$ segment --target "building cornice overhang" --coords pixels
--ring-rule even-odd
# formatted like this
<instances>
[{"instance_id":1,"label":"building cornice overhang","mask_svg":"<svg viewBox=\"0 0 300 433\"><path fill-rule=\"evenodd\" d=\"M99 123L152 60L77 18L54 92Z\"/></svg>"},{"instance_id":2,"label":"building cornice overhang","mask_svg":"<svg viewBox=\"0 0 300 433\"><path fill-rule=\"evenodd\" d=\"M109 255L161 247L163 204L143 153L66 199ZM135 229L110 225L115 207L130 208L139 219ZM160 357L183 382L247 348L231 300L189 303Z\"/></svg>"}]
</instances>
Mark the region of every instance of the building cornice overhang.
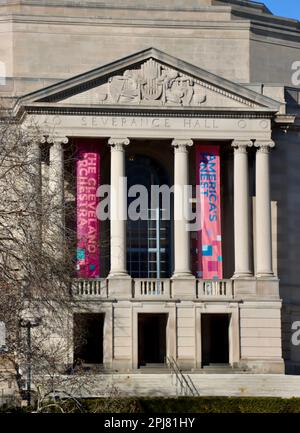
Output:
<instances>
[{"instance_id":1,"label":"building cornice overhang","mask_svg":"<svg viewBox=\"0 0 300 433\"><path fill-rule=\"evenodd\" d=\"M178 28L189 29L227 29L244 30L249 31L251 25L250 21L243 19L231 21L219 20L221 21L214 21L213 19L200 21L196 19L182 19L174 20L163 18L153 20L153 18L135 18L137 19L121 18L107 19L103 17L67 17L57 16L53 17L27 16L16 14L11 15L0 15L0 23L48 25L72 25L106 27L130 27L128 28L139 27L155 29L156 28L167 28L174 29Z\"/></svg>"},{"instance_id":2,"label":"building cornice overhang","mask_svg":"<svg viewBox=\"0 0 300 433\"><path fill-rule=\"evenodd\" d=\"M26 114L33 115L64 115L79 116L136 116L175 117L199 117L222 118L273 118L276 114L276 110L272 111L268 109L250 110L226 107L215 107L211 108L203 107L156 107L150 106L134 107L130 105L107 105L103 106L77 105L77 106L65 104L47 103L32 103L34 104L24 105L19 112L19 117Z\"/></svg>"},{"instance_id":3,"label":"building cornice overhang","mask_svg":"<svg viewBox=\"0 0 300 433\"><path fill-rule=\"evenodd\" d=\"M294 124L297 117L296 115L292 114L277 114L274 119L274 122L279 125L290 125Z\"/></svg>"},{"instance_id":4,"label":"building cornice overhang","mask_svg":"<svg viewBox=\"0 0 300 433\"><path fill-rule=\"evenodd\" d=\"M104 27L121 27L127 28L139 27L155 29L156 28L168 28L197 29L201 30L206 29L220 29L225 31L230 29L239 30L244 30L254 35L267 36L272 36L278 39L283 39L284 41L299 42L300 34L300 25L298 21L294 20L290 20L287 22L280 20L265 20L258 18L252 18L243 13L240 17L237 13L235 20L221 21L208 20L206 21L180 19L175 21L163 18L152 20L154 19L138 18L134 19L122 18L107 19L102 17L76 17L58 16L52 17L42 16L25 16L22 14L14 14L12 15L0 15L0 23L18 24L45 25L72 25Z\"/></svg>"},{"instance_id":5,"label":"building cornice overhang","mask_svg":"<svg viewBox=\"0 0 300 433\"><path fill-rule=\"evenodd\" d=\"M250 31L250 38L259 37L271 37L275 38L280 41L280 40L284 43L296 44L298 47L300 43L300 26L297 28L292 28L285 26L280 26L273 23L267 23L255 21L249 21Z\"/></svg>"},{"instance_id":6,"label":"building cornice overhang","mask_svg":"<svg viewBox=\"0 0 300 433\"><path fill-rule=\"evenodd\" d=\"M256 24L263 25L267 27L273 27L279 29L285 29L299 32L300 28L300 22L295 19L282 17L271 14L252 14L247 11L240 9L232 8L232 15L239 19L251 21L251 23Z\"/></svg>"},{"instance_id":7,"label":"building cornice overhang","mask_svg":"<svg viewBox=\"0 0 300 433\"><path fill-rule=\"evenodd\" d=\"M148 2L144 4L126 4L126 2L119 4L97 1L99 2L72 2L60 1L48 2L19 0L19 7L16 2L11 3L0 1L0 19L7 22L24 23L34 23L37 21L50 24L60 23L71 24L83 24L87 21L91 26L92 22L98 25L147 25L147 22L152 22L151 26L156 27L156 20L158 25L169 26L187 25L181 17L180 13L193 12L196 17L188 23L191 25L201 25L201 18L199 19L202 13L219 14L227 14L229 19L235 17L229 21L233 26L238 19L245 22L250 21L254 23L260 23L266 26L273 25L273 24L279 28L288 28L300 31L300 24L297 20L274 15L262 2L256 2L252 3L242 0L215 0L212 5L194 5L190 6L183 1L181 5L167 4L164 2L154 5ZM161 12L163 14L168 13L173 15L163 20L147 18L141 19L139 16L142 11L148 14ZM123 11L132 11L132 17L129 19L123 16ZM111 11L109 19L105 19L103 11ZM57 14L57 8L64 9L64 14ZM41 5L45 12L42 16L38 9ZM84 8L88 13L81 13ZM118 10L120 12L119 16L115 15ZM174 14L176 14L176 19L174 23ZM135 11L139 14L134 16ZM56 12L51 13L52 9ZM99 14L95 13L98 9Z\"/></svg>"},{"instance_id":8,"label":"building cornice overhang","mask_svg":"<svg viewBox=\"0 0 300 433\"><path fill-rule=\"evenodd\" d=\"M216 5L221 5L226 4L231 8L231 12L232 16L236 19L246 20L252 23L251 25L265 26L268 30L272 28L280 30L300 31L300 24L299 20L291 18L280 16L274 14L267 8L263 2L256 1L252 3L244 0L216 0Z\"/></svg>"},{"instance_id":9,"label":"building cornice overhang","mask_svg":"<svg viewBox=\"0 0 300 433\"><path fill-rule=\"evenodd\" d=\"M289 130L296 130L297 128L297 124L296 119L297 121L297 116L292 114L277 114L273 119L273 124L275 128L279 128L286 133Z\"/></svg>"},{"instance_id":10,"label":"building cornice overhang","mask_svg":"<svg viewBox=\"0 0 300 433\"><path fill-rule=\"evenodd\" d=\"M221 3L221 4L225 3L231 6L238 7L246 8L247 10L251 10L256 12L257 13L265 13L273 15L272 14L272 13L268 7L261 1L258 1L250 2L247 0L214 0L217 4Z\"/></svg>"}]
</instances>

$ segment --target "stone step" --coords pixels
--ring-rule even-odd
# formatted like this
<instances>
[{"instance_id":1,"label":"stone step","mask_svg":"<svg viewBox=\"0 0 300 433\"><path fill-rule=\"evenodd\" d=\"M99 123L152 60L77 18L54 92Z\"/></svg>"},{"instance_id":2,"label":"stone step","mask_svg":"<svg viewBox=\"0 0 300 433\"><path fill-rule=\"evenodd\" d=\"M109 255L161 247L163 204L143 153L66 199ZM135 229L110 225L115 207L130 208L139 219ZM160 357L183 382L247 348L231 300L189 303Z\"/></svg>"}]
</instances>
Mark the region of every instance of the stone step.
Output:
<instances>
[{"instance_id":1,"label":"stone step","mask_svg":"<svg viewBox=\"0 0 300 433\"><path fill-rule=\"evenodd\" d=\"M220 374L233 374L233 370L230 364L209 364L211 365L204 366L201 371L197 373L207 374L211 374L215 373Z\"/></svg>"},{"instance_id":2,"label":"stone step","mask_svg":"<svg viewBox=\"0 0 300 433\"><path fill-rule=\"evenodd\" d=\"M200 396L256 396L285 397L300 397L300 376L253 374L217 374L189 373L188 376L192 381ZM164 396L164 397L181 395L181 389L175 376L168 373L150 373L146 372L142 373L119 374L100 374L87 376L87 381L91 379L91 387L86 383L78 396L85 397L96 397L113 395L126 396Z\"/></svg>"},{"instance_id":3,"label":"stone step","mask_svg":"<svg viewBox=\"0 0 300 433\"><path fill-rule=\"evenodd\" d=\"M150 363L152 364L147 364L139 367L138 373L147 374L152 373L156 374L159 373L168 374L169 372L167 365L160 363L154 364L156 363Z\"/></svg>"},{"instance_id":4,"label":"stone step","mask_svg":"<svg viewBox=\"0 0 300 433\"><path fill-rule=\"evenodd\" d=\"M188 373L200 395L205 396L266 396L289 397L300 397L300 376L270 375L236 374L207 374ZM171 396L176 396L180 388L176 386L176 378L169 374L143 374L114 375L113 381L118 389L121 395L160 396L158 395Z\"/></svg>"}]
</instances>

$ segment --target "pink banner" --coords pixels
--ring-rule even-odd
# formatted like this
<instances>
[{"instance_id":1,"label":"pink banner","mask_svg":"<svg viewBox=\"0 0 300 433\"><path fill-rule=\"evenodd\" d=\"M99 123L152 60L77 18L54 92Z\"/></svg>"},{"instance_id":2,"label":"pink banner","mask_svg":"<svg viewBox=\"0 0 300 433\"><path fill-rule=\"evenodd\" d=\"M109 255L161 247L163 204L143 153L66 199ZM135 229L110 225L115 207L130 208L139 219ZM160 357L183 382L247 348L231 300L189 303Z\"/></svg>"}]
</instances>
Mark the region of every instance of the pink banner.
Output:
<instances>
[{"instance_id":1,"label":"pink banner","mask_svg":"<svg viewBox=\"0 0 300 433\"><path fill-rule=\"evenodd\" d=\"M221 229L220 170L220 145L201 145L199 144L195 146L196 152L196 162L197 172L196 176L197 188L197 198L200 202L200 215L201 227L197 234L198 276L204 279L222 279L222 244Z\"/></svg>"},{"instance_id":2,"label":"pink banner","mask_svg":"<svg viewBox=\"0 0 300 433\"><path fill-rule=\"evenodd\" d=\"M96 209L98 202L96 195L96 191L100 184L100 153L99 144L88 142L78 142L77 147L76 175L77 189L76 201L77 205L77 254L76 269L78 278L96 278L100 276L100 222L96 215Z\"/></svg>"}]
</instances>

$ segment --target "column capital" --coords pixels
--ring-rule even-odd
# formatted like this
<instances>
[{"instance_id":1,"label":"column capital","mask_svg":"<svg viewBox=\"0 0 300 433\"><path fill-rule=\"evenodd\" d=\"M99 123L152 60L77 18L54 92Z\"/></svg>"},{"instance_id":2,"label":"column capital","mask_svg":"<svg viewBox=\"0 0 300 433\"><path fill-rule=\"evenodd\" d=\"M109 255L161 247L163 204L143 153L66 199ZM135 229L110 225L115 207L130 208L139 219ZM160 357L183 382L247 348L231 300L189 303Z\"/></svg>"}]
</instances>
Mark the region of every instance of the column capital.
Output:
<instances>
[{"instance_id":1,"label":"column capital","mask_svg":"<svg viewBox=\"0 0 300 433\"><path fill-rule=\"evenodd\" d=\"M193 144L193 140L189 138L174 138L172 142L172 146L174 147L174 151L177 152L187 152L187 148L192 146Z\"/></svg>"},{"instance_id":2,"label":"column capital","mask_svg":"<svg viewBox=\"0 0 300 433\"><path fill-rule=\"evenodd\" d=\"M23 132L23 138L29 142L33 143L38 144L38 145L42 143L44 138L44 135L39 128L35 125L32 125L24 124L20 126Z\"/></svg>"},{"instance_id":3,"label":"column capital","mask_svg":"<svg viewBox=\"0 0 300 433\"><path fill-rule=\"evenodd\" d=\"M248 147L252 147L253 146L253 142L250 139L248 140L234 139L231 145L234 149L234 152L237 153L246 153Z\"/></svg>"},{"instance_id":4,"label":"column capital","mask_svg":"<svg viewBox=\"0 0 300 433\"><path fill-rule=\"evenodd\" d=\"M111 151L124 151L124 146L125 146L129 145L130 141L129 138L125 137L110 137L108 141L108 143L111 147Z\"/></svg>"},{"instance_id":5,"label":"column capital","mask_svg":"<svg viewBox=\"0 0 300 433\"><path fill-rule=\"evenodd\" d=\"M254 144L255 147L257 147L257 152L260 153L269 153L270 149L275 147L275 142L272 140L256 140Z\"/></svg>"},{"instance_id":6,"label":"column capital","mask_svg":"<svg viewBox=\"0 0 300 433\"><path fill-rule=\"evenodd\" d=\"M47 143L53 145L59 145L66 144L69 142L69 138L67 136L61 135L46 135L48 136L44 136L41 141L43 143Z\"/></svg>"}]
</instances>

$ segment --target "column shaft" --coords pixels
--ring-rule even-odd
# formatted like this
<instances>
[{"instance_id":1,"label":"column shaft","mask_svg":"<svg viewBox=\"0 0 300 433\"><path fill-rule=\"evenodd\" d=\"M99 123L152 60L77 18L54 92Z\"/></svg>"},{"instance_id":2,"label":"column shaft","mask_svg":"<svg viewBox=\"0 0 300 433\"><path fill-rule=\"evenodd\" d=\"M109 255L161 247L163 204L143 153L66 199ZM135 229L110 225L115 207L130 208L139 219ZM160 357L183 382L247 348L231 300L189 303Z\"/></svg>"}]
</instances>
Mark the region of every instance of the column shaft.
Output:
<instances>
[{"instance_id":1,"label":"column shaft","mask_svg":"<svg viewBox=\"0 0 300 433\"><path fill-rule=\"evenodd\" d=\"M190 266L190 233L187 229L188 203L188 197L185 193L185 187L189 185L188 152L188 147L194 143L189 139L174 139L172 143L174 147L174 272L173 277L183 278L192 276Z\"/></svg>"},{"instance_id":2,"label":"column shaft","mask_svg":"<svg viewBox=\"0 0 300 433\"><path fill-rule=\"evenodd\" d=\"M41 247L41 232L42 210L41 183L41 151L40 142L39 138L32 136L28 148L28 155L27 153L28 165L27 175L28 177L28 191L29 193L27 198L28 202L28 208L30 213L29 220L30 227L28 233L32 241L38 249Z\"/></svg>"},{"instance_id":3,"label":"column shaft","mask_svg":"<svg viewBox=\"0 0 300 433\"><path fill-rule=\"evenodd\" d=\"M234 148L234 245L235 249L234 253L235 257L235 269L234 276L235 278L251 276L250 263L250 226L249 203L249 185L248 162L247 147L253 146L250 140L248 141L234 141L232 145Z\"/></svg>"},{"instance_id":4,"label":"column shaft","mask_svg":"<svg viewBox=\"0 0 300 433\"><path fill-rule=\"evenodd\" d=\"M110 253L111 265L109 278L127 276L126 249L126 215L127 191L124 190L125 170L125 151L124 146L129 144L129 139L127 138L111 137L108 142L111 147L111 182L110 205Z\"/></svg>"},{"instance_id":5,"label":"column shaft","mask_svg":"<svg viewBox=\"0 0 300 433\"><path fill-rule=\"evenodd\" d=\"M256 264L256 272L257 276L273 276L272 261L272 247L271 224L271 210L270 187L269 158L269 151L271 147L274 147L274 142L269 141L267 142L256 142L255 145L258 149L256 153Z\"/></svg>"},{"instance_id":6,"label":"column shaft","mask_svg":"<svg viewBox=\"0 0 300 433\"><path fill-rule=\"evenodd\" d=\"M50 220L49 232L51 240L56 244L52 247L56 246L60 251L63 244L64 238L64 165L63 144L65 144L69 141L67 137L49 137L47 142L51 144L49 155L49 171L48 175L49 197L49 222Z\"/></svg>"}]
</instances>

